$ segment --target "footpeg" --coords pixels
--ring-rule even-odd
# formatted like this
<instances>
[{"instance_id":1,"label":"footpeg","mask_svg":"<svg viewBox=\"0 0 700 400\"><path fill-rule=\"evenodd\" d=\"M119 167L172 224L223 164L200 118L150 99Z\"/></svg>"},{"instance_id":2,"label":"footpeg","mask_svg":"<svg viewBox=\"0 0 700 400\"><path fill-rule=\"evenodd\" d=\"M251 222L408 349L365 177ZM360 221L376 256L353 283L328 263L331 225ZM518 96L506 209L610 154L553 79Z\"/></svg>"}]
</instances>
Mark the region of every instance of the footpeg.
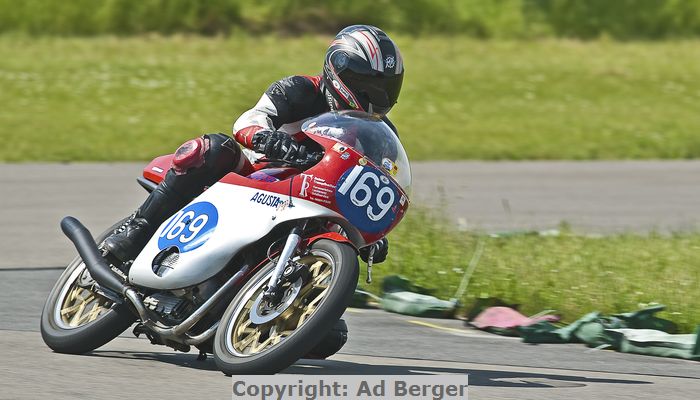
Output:
<instances>
[{"instance_id":1,"label":"footpeg","mask_svg":"<svg viewBox=\"0 0 700 400\"><path fill-rule=\"evenodd\" d=\"M149 340L152 344L156 345L160 345L164 344L157 335L140 322L134 328L132 332L136 338L139 338L141 334L144 334Z\"/></svg>"}]
</instances>

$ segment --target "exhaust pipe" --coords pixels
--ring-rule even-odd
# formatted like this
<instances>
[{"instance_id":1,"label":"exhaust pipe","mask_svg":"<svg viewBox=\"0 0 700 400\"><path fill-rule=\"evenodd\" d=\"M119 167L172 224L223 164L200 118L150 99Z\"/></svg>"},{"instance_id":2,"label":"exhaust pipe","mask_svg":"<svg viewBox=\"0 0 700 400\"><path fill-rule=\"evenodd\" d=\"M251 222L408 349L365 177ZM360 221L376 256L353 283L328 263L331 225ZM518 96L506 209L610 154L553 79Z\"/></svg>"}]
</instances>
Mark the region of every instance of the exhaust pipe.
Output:
<instances>
[{"instance_id":1,"label":"exhaust pipe","mask_svg":"<svg viewBox=\"0 0 700 400\"><path fill-rule=\"evenodd\" d=\"M102 286L112 291L123 295L129 287L121 279L109 266L100 253L90 232L74 217L68 216L61 221L61 228L64 233L73 243L91 275L94 280Z\"/></svg>"}]
</instances>

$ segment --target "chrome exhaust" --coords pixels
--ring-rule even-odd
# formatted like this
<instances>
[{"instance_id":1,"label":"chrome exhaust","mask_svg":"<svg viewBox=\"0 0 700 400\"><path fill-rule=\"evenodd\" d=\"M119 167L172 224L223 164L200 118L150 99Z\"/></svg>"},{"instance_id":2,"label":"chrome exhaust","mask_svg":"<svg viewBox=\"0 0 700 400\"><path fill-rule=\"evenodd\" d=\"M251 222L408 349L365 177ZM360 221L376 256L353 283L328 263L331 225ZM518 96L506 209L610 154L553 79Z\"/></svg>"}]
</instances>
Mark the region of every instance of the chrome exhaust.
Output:
<instances>
[{"instance_id":1,"label":"chrome exhaust","mask_svg":"<svg viewBox=\"0 0 700 400\"><path fill-rule=\"evenodd\" d=\"M164 326L151 317L150 313L143 304L141 297L133 288L128 288L124 293L125 297L133 304L136 309L143 324L161 336L165 338L173 339L177 341L183 335L205 316L218 302L225 294L234 288L250 269L247 265L233 275L224 285L222 285L219 289L185 320L179 324L171 327ZM184 342L191 341L187 344L196 344L200 343L209 337L203 338L207 333L212 334L216 329L212 327L202 334L194 337L187 337ZM193 341L202 340L197 343Z\"/></svg>"}]
</instances>

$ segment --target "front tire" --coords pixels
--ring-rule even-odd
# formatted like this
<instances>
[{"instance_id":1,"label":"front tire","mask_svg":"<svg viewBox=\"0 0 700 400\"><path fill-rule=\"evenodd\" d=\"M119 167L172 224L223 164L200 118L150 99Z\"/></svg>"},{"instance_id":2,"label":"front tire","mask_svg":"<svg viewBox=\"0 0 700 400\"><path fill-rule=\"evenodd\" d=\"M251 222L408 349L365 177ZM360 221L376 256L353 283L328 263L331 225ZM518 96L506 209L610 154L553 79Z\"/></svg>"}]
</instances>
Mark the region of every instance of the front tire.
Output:
<instances>
[{"instance_id":1,"label":"front tire","mask_svg":"<svg viewBox=\"0 0 700 400\"><path fill-rule=\"evenodd\" d=\"M323 339L342 315L350 301L357 284L359 269L356 252L350 245L323 239L310 246L310 254L296 261L309 266L309 277L289 285L281 305L265 314L258 313L261 294L276 265L271 261L260 269L240 290L223 315L213 343L214 358L219 369L227 375L242 374L273 374L286 368L304 356Z\"/></svg>"},{"instance_id":2,"label":"front tire","mask_svg":"<svg viewBox=\"0 0 700 400\"><path fill-rule=\"evenodd\" d=\"M109 342L128 328L137 319L125 303L119 304L114 304L107 299L91 291L89 283L91 279L85 265L80 257L76 257L67 267L56 282L46 301L42 312L40 324L42 337L45 343L53 350L60 353L81 354L91 351ZM99 244L126 220L122 220L103 233L96 239Z\"/></svg>"}]
</instances>

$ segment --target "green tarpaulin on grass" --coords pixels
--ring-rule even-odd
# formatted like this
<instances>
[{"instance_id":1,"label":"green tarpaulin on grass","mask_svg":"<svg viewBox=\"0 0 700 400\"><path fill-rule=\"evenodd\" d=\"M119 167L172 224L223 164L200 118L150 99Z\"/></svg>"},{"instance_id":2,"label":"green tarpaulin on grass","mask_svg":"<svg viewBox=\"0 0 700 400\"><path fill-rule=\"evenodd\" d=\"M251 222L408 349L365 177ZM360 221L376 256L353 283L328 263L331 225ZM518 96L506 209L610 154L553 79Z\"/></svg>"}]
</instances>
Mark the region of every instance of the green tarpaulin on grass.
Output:
<instances>
[{"instance_id":1,"label":"green tarpaulin on grass","mask_svg":"<svg viewBox=\"0 0 700 400\"><path fill-rule=\"evenodd\" d=\"M380 301L381 307L386 311L408 315L433 318L452 318L454 315L458 306L458 302L452 301L441 300L431 295L433 290L416 285L412 283L407 279L401 276L395 275L384 277L382 284L383 294Z\"/></svg>"},{"instance_id":2,"label":"green tarpaulin on grass","mask_svg":"<svg viewBox=\"0 0 700 400\"><path fill-rule=\"evenodd\" d=\"M584 343L591 347L607 346L619 351L623 352L656 356L700 360L700 328L696 334L682 335L670 334L678 329L673 322L654 316L654 314L664 309L664 305L657 305L634 312L604 316L597 312L590 313L569 325L560 327L548 322L540 322L532 325L517 328L525 343Z\"/></svg>"},{"instance_id":3,"label":"green tarpaulin on grass","mask_svg":"<svg viewBox=\"0 0 700 400\"><path fill-rule=\"evenodd\" d=\"M621 352L639 354L695 360L700 360L700 328L696 334L670 334L661 331L649 329L607 329L606 333L612 340L612 347L616 350Z\"/></svg>"},{"instance_id":4,"label":"green tarpaulin on grass","mask_svg":"<svg viewBox=\"0 0 700 400\"><path fill-rule=\"evenodd\" d=\"M518 327L517 330L525 343L562 343L581 342L575 334L581 327L599 318L599 313L595 312L588 314L571 324L563 327L558 327L552 323L547 321L539 322L531 325Z\"/></svg>"},{"instance_id":5,"label":"green tarpaulin on grass","mask_svg":"<svg viewBox=\"0 0 700 400\"><path fill-rule=\"evenodd\" d=\"M401 314L432 318L452 318L456 310L456 302L441 300L435 297L406 291L387 293L382 296L380 304L384 310Z\"/></svg>"}]
</instances>

